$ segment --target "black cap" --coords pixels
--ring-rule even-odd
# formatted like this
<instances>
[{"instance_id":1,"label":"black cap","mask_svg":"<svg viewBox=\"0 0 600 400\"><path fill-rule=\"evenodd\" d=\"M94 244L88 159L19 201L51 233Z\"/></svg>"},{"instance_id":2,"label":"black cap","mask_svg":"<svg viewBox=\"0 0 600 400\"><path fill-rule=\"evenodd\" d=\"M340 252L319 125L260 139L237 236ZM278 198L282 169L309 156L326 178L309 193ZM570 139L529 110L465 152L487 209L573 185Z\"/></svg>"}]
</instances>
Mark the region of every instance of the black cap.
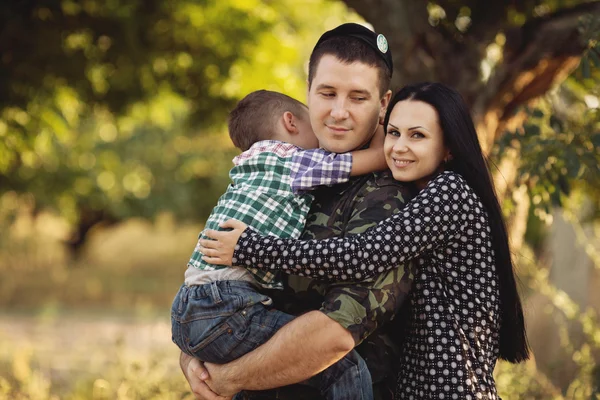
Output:
<instances>
[{"instance_id":1,"label":"black cap","mask_svg":"<svg viewBox=\"0 0 600 400\"><path fill-rule=\"evenodd\" d=\"M387 40L383 34L378 34L359 24L353 23L346 23L324 33L319 39L314 47L313 51L323 42L334 37L353 37L359 39L370 46L384 61L389 68L391 74L393 71L393 63L390 49Z\"/></svg>"}]
</instances>

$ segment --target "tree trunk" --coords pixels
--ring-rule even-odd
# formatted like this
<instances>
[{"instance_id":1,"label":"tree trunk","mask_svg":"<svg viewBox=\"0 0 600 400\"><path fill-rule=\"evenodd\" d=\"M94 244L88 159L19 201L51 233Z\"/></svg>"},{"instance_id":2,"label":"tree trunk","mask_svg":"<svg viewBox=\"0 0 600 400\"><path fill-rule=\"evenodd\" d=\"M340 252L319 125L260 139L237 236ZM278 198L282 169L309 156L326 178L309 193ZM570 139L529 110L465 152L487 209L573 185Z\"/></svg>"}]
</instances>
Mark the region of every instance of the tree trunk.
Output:
<instances>
[{"instance_id":1,"label":"tree trunk","mask_svg":"<svg viewBox=\"0 0 600 400\"><path fill-rule=\"evenodd\" d=\"M531 19L520 27L513 27L507 20L507 6L514 6L513 1L464 2L471 10L471 26L464 32L453 31L447 22L453 23L458 11L454 2L437 1L446 11L446 25L440 23L435 27L430 24L427 3L420 0L345 0L346 4L373 25L376 31L385 34L393 51L395 68L392 87L397 88L407 83L428 80L443 82L459 90L471 108L482 142L482 147L487 152L515 117L518 107L543 94L565 79L577 65L587 45L580 29L580 17L589 14L600 17L600 1L588 2L541 17ZM480 66L488 47L500 32L507 36L502 59L495 67L487 81L483 80Z\"/></svg>"}]
</instances>

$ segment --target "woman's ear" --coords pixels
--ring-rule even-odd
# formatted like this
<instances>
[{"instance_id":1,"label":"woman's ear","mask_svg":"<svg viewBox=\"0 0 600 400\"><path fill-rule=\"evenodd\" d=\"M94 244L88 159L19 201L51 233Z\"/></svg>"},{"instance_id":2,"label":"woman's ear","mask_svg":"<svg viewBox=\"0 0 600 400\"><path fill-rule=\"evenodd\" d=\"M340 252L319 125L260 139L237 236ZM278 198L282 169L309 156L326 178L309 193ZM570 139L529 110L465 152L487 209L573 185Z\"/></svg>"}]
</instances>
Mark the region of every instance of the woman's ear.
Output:
<instances>
[{"instance_id":1,"label":"woman's ear","mask_svg":"<svg viewBox=\"0 0 600 400\"><path fill-rule=\"evenodd\" d=\"M450 161L452 161L453 157L450 151L451 150L447 150L446 155L444 158L444 163L446 163Z\"/></svg>"}]
</instances>

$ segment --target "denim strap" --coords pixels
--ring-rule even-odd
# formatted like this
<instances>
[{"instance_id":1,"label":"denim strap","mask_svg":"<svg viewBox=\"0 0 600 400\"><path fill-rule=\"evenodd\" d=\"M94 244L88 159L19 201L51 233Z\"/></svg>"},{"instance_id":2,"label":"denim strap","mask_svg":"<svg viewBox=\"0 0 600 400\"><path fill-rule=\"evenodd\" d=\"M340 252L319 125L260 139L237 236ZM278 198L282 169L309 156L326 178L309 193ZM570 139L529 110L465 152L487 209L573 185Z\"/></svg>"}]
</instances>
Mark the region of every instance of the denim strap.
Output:
<instances>
[{"instance_id":1,"label":"denim strap","mask_svg":"<svg viewBox=\"0 0 600 400\"><path fill-rule=\"evenodd\" d=\"M212 297L215 304L218 304L222 302L222 301L217 283L218 282L214 281L210 283L210 288Z\"/></svg>"},{"instance_id":2,"label":"denim strap","mask_svg":"<svg viewBox=\"0 0 600 400\"><path fill-rule=\"evenodd\" d=\"M189 292L190 292L189 288L185 285L184 285L180 294L180 300L178 304L178 313L180 314L182 313L184 304L188 302Z\"/></svg>"}]
</instances>

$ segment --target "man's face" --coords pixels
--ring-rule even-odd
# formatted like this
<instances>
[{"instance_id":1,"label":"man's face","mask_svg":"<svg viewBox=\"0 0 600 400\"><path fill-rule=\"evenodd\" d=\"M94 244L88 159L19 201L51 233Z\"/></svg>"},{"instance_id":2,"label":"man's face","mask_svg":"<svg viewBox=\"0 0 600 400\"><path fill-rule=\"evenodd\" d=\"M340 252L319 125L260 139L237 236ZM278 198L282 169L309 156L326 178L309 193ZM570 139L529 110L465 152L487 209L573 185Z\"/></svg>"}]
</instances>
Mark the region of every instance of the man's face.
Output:
<instances>
[{"instance_id":1,"label":"man's face","mask_svg":"<svg viewBox=\"0 0 600 400\"><path fill-rule=\"evenodd\" d=\"M384 114L391 95L390 91L380 98L378 72L376 68L359 62L348 64L342 63L334 55L324 55L319 62L311 85L309 89L307 102L309 107L310 121L321 147L327 150L340 153L354 150L364 145L372 138L380 119Z\"/></svg>"}]
</instances>

